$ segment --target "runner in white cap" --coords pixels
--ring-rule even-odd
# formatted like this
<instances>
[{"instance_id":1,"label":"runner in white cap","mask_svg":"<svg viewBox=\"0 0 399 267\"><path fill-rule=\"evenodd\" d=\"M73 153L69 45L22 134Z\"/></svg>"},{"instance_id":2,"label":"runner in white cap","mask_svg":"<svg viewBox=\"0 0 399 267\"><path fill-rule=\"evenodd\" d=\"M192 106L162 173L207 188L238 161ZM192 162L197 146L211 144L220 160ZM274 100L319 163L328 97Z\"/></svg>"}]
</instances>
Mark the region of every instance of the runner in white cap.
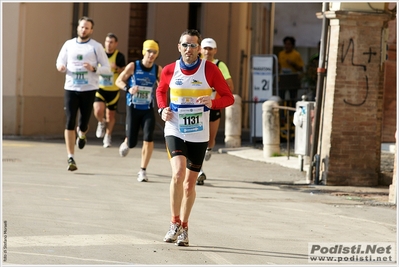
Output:
<instances>
[{"instance_id":1,"label":"runner in white cap","mask_svg":"<svg viewBox=\"0 0 399 267\"><path fill-rule=\"evenodd\" d=\"M218 59L215 59L215 55L217 52L217 45L215 40L211 38L204 38L201 43L201 52L203 59L210 61L218 66L224 77L232 93L234 91L234 87L232 79L228 68L225 63ZM205 156L205 161L208 161L211 157L212 149L215 145L215 141L219 126L220 122L221 114L221 109L215 110L211 109L210 112L210 136ZM202 169L200 170L197 180L197 185L203 185L206 178L206 176ZM215 90L212 95L214 99L220 97Z\"/></svg>"}]
</instances>

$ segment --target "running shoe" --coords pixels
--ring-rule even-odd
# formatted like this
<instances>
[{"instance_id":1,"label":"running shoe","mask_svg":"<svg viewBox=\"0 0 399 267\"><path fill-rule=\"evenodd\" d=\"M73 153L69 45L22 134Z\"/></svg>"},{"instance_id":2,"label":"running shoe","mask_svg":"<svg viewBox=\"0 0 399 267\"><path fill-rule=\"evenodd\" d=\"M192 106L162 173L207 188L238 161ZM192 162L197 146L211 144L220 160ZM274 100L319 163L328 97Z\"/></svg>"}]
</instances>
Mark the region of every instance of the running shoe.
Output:
<instances>
[{"instance_id":1,"label":"running shoe","mask_svg":"<svg viewBox=\"0 0 399 267\"><path fill-rule=\"evenodd\" d=\"M205 161L209 161L212 155L212 148L207 148L206 150L205 157Z\"/></svg>"},{"instance_id":2,"label":"running shoe","mask_svg":"<svg viewBox=\"0 0 399 267\"><path fill-rule=\"evenodd\" d=\"M129 152L129 148L126 142L124 142L120 145L119 149L119 153L121 157L125 157L128 153Z\"/></svg>"},{"instance_id":3,"label":"running shoe","mask_svg":"<svg viewBox=\"0 0 399 267\"><path fill-rule=\"evenodd\" d=\"M147 182L148 180L146 173L146 171L145 170L141 170L138 172L138 176L137 180L140 182Z\"/></svg>"},{"instance_id":4,"label":"running shoe","mask_svg":"<svg viewBox=\"0 0 399 267\"><path fill-rule=\"evenodd\" d=\"M104 137L106 130L106 123L104 122L98 122L97 128L96 131L96 136L97 138L101 138Z\"/></svg>"},{"instance_id":5,"label":"running shoe","mask_svg":"<svg viewBox=\"0 0 399 267\"><path fill-rule=\"evenodd\" d=\"M198 175L197 179L197 183L195 184L200 185L204 185L204 180L206 180L206 176L204 172L203 173L202 168Z\"/></svg>"},{"instance_id":6,"label":"running shoe","mask_svg":"<svg viewBox=\"0 0 399 267\"><path fill-rule=\"evenodd\" d=\"M182 228L180 224L178 223L172 223L171 221L169 230L166 234L163 240L165 242L172 243L176 241L178 236L179 236L182 230Z\"/></svg>"},{"instance_id":7,"label":"running shoe","mask_svg":"<svg viewBox=\"0 0 399 267\"><path fill-rule=\"evenodd\" d=\"M69 171L73 171L77 170L77 168L76 163L72 157L71 156L68 160L68 166L67 170Z\"/></svg>"},{"instance_id":8,"label":"running shoe","mask_svg":"<svg viewBox=\"0 0 399 267\"><path fill-rule=\"evenodd\" d=\"M189 246L188 232L188 228L182 228L182 230L180 234L179 236L178 234L177 240L175 244L175 245L180 246Z\"/></svg>"},{"instance_id":9,"label":"running shoe","mask_svg":"<svg viewBox=\"0 0 399 267\"><path fill-rule=\"evenodd\" d=\"M111 147L111 135L105 134L103 141L103 147L106 148Z\"/></svg>"},{"instance_id":10,"label":"running shoe","mask_svg":"<svg viewBox=\"0 0 399 267\"><path fill-rule=\"evenodd\" d=\"M83 133L82 135L82 133L78 125L77 130L77 137L78 135L76 142L76 143L79 148L79 149L83 149L86 144L87 141L86 138L85 134L82 138Z\"/></svg>"},{"instance_id":11,"label":"running shoe","mask_svg":"<svg viewBox=\"0 0 399 267\"><path fill-rule=\"evenodd\" d=\"M86 137L80 138L81 137L77 137L76 144L78 145L79 149L83 149L86 144L87 140L86 141Z\"/></svg>"}]
</instances>

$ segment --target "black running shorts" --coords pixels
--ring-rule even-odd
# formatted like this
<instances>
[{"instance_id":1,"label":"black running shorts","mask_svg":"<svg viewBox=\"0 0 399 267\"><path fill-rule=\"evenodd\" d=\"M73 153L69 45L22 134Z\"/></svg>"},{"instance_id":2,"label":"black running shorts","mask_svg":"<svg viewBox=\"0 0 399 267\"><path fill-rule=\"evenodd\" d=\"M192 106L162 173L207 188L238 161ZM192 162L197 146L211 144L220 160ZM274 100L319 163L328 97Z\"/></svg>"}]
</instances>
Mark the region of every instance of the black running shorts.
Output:
<instances>
[{"instance_id":1,"label":"black running shorts","mask_svg":"<svg viewBox=\"0 0 399 267\"><path fill-rule=\"evenodd\" d=\"M95 97L95 102L104 102L106 105L107 109L112 110L116 110L117 106L120 96L120 90L116 91L110 91L104 90L100 88L100 89L97 90Z\"/></svg>"},{"instance_id":2,"label":"black running shorts","mask_svg":"<svg viewBox=\"0 0 399 267\"><path fill-rule=\"evenodd\" d=\"M167 150L169 157L172 158L178 155L182 155L186 157L187 161L187 169L192 171L199 172L201 169L205 154L206 149L209 142L201 142L197 143L193 142L188 142L174 136L166 136L165 138Z\"/></svg>"},{"instance_id":3,"label":"black running shorts","mask_svg":"<svg viewBox=\"0 0 399 267\"><path fill-rule=\"evenodd\" d=\"M221 110L212 110L211 108L210 113L210 121L212 122L217 120L221 118Z\"/></svg>"}]
</instances>

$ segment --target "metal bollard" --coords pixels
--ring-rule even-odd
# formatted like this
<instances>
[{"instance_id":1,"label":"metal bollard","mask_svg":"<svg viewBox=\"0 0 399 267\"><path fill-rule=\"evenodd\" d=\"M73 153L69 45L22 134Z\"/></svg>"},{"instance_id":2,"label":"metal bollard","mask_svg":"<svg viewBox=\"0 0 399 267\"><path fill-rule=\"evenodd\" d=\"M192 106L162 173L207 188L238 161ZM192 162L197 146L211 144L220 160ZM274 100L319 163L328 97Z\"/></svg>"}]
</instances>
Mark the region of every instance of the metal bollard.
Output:
<instances>
[{"instance_id":1,"label":"metal bollard","mask_svg":"<svg viewBox=\"0 0 399 267\"><path fill-rule=\"evenodd\" d=\"M263 142L263 157L271 157L276 155L276 154L280 155L280 122L279 115L278 102L271 100L267 100L262 105L262 122L263 128L262 126Z\"/></svg>"},{"instance_id":2,"label":"metal bollard","mask_svg":"<svg viewBox=\"0 0 399 267\"><path fill-rule=\"evenodd\" d=\"M239 95L233 94L235 100L234 104L230 106L225 109L225 147L231 148L240 147L241 145L241 123L242 101Z\"/></svg>"}]
</instances>

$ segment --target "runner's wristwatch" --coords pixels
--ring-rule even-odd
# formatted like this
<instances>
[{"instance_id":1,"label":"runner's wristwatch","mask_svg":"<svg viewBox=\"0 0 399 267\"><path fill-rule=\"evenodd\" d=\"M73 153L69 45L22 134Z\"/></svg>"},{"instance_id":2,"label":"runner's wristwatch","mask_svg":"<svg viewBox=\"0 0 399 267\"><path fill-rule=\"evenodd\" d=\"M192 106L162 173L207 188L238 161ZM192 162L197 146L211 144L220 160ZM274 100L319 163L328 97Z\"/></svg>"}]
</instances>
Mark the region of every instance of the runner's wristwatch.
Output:
<instances>
[{"instance_id":1,"label":"runner's wristwatch","mask_svg":"<svg viewBox=\"0 0 399 267\"><path fill-rule=\"evenodd\" d=\"M162 111L163 113L164 108L160 108L158 109L158 113L161 117L162 115Z\"/></svg>"}]
</instances>

